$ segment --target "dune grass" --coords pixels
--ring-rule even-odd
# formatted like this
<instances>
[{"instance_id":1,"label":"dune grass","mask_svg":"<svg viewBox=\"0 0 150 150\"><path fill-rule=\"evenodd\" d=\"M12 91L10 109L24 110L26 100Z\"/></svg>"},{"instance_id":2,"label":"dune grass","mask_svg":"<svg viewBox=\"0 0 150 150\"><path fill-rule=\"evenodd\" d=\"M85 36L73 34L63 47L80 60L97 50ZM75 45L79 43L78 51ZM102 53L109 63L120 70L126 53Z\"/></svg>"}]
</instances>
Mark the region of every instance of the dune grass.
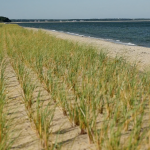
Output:
<instances>
[{"instance_id":1,"label":"dune grass","mask_svg":"<svg viewBox=\"0 0 150 150\"><path fill-rule=\"evenodd\" d=\"M13 140L8 140L9 138L9 133L10 125L9 127L10 121L9 122L7 118L6 115L7 117L7 112L5 111L6 101L6 90L5 92L6 86L6 82L5 84L6 80L5 77L4 73L5 75L6 63L7 65L5 58L5 56L3 50L3 44L4 43L0 42L0 150L7 150L5 149L9 150L10 149L13 142ZM2 41L3 40L2 33L0 36L0 41ZM3 24L0 24L0 28L2 25ZM1 33L1 28L0 31Z\"/></svg>"},{"instance_id":2,"label":"dune grass","mask_svg":"<svg viewBox=\"0 0 150 150\"><path fill-rule=\"evenodd\" d=\"M4 23L0 23L0 28L3 27Z\"/></svg>"},{"instance_id":3,"label":"dune grass","mask_svg":"<svg viewBox=\"0 0 150 150\"><path fill-rule=\"evenodd\" d=\"M9 149L9 144L7 142L7 135L8 137L7 131L7 127L6 114L4 112L5 98L6 98L5 91L4 75L5 68L5 64L2 58L1 57L0 64L0 150L7 149Z\"/></svg>"},{"instance_id":4,"label":"dune grass","mask_svg":"<svg viewBox=\"0 0 150 150\"><path fill-rule=\"evenodd\" d=\"M38 76L39 80L43 84L45 88L52 96L55 103L58 102L62 108L64 115L68 116L69 119L73 126L80 126L81 134L87 133L90 143L95 143L98 150L105 149L117 150L122 149L142 149L143 144L149 148L150 148L150 130L149 126L150 124L149 119L144 119L150 117L149 109L150 103L149 104L150 92L150 79L148 73L140 73L135 65L127 63L123 58L110 58L102 50L98 55L96 49L91 47L56 38L54 36L50 36L41 31L36 32L34 31L30 31L16 25L6 25L2 27L6 32L7 53L16 64L21 63L33 69ZM32 100L32 89L29 89L27 97L28 104L27 109L31 108ZM42 133L45 137L44 133L48 131L46 127ZM28 83L27 79L25 78L23 85ZM45 112L41 112L42 117L46 116ZM41 124L40 130L46 125ZM17 68L21 71L20 67L18 64ZM17 78L20 78L19 73ZM40 119L38 118L35 122Z\"/></svg>"}]
</instances>

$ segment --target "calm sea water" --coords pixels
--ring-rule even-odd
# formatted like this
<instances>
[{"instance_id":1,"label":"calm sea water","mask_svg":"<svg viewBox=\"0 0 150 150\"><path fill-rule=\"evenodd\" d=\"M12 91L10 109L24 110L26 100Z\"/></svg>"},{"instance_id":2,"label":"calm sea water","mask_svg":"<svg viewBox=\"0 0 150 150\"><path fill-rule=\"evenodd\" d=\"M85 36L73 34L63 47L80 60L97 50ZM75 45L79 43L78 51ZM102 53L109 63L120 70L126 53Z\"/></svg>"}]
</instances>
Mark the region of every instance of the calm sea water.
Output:
<instances>
[{"instance_id":1,"label":"calm sea water","mask_svg":"<svg viewBox=\"0 0 150 150\"><path fill-rule=\"evenodd\" d=\"M51 30L64 32L78 36L86 36L103 39L109 41L122 44L131 45L135 45L139 46L150 47L150 22L148 21L143 21L141 22L76 22L56 23L19 23L17 24L24 27L28 27L41 28Z\"/></svg>"}]
</instances>

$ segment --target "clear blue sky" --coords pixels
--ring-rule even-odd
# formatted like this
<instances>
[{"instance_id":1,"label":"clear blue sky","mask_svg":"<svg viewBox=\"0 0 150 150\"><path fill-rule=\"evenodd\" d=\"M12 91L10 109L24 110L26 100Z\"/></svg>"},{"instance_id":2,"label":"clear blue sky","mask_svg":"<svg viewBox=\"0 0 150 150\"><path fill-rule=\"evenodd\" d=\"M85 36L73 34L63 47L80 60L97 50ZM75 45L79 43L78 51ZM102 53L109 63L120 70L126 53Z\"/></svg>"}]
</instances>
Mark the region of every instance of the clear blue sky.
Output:
<instances>
[{"instance_id":1,"label":"clear blue sky","mask_svg":"<svg viewBox=\"0 0 150 150\"><path fill-rule=\"evenodd\" d=\"M78 19L105 18L150 18L150 0L0 0L0 16L4 16L9 18L12 19L71 19L75 18Z\"/></svg>"}]
</instances>

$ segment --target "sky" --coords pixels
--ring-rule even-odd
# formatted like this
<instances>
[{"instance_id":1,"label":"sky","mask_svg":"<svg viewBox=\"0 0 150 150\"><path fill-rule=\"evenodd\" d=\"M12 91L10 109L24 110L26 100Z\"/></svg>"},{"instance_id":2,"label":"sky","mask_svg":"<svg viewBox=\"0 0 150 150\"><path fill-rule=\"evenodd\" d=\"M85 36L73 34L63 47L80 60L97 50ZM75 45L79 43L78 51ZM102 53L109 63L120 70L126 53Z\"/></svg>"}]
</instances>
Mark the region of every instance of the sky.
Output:
<instances>
[{"instance_id":1,"label":"sky","mask_svg":"<svg viewBox=\"0 0 150 150\"><path fill-rule=\"evenodd\" d=\"M14 19L91 19L96 18L100 19L105 18L150 18L150 0L0 0L0 16L9 17L7 18Z\"/></svg>"}]
</instances>

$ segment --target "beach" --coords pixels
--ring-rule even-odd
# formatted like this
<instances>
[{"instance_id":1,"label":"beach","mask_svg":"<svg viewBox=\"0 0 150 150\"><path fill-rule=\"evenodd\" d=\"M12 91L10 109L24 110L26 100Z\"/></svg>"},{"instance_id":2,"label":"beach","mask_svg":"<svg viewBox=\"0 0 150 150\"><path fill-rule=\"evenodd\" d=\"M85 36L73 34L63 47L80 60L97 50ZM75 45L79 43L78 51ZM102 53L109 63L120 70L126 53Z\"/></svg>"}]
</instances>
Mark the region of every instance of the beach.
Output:
<instances>
[{"instance_id":1,"label":"beach","mask_svg":"<svg viewBox=\"0 0 150 150\"><path fill-rule=\"evenodd\" d=\"M70 41L76 42L80 44L84 44L89 45L96 48L98 51L102 50L105 52L107 52L110 57L122 57L133 64L137 64L140 71L145 71L145 70L149 71L150 61L149 56L150 58L150 48L146 47L136 46L132 46L120 44L114 43L99 39L95 38L88 37L82 36L71 35L66 33L55 31L43 29L40 29L41 30L47 33L48 34L55 36L55 37L67 40L72 40ZM27 29L36 30L34 31L40 30L35 28L34 28L24 27Z\"/></svg>"},{"instance_id":2,"label":"beach","mask_svg":"<svg viewBox=\"0 0 150 150\"><path fill-rule=\"evenodd\" d=\"M147 72L149 64L148 56L150 48L135 46L130 46L118 44L95 38L88 37L80 35L72 35L62 32L32 28L25 29L17 25L3 25L0 29L2 34L0 46L1 80L1 95L6 103L1 103L0 110L5 118L0 120L4 124L9 124L6 120L11 120L9 130L6 132L7 138L3 140L11 144L11 140L15 140L10 147L21 149L46 149L55 147L62 150L81 150L119 149L149 149L150 143L146 140L150 137L149 126L149 116L150 79L148 73L139 71L139 69ZM139 68L133 67L136 62ZM10 146L6 143L1 146Z\"/></svg>"}]
</instances>

